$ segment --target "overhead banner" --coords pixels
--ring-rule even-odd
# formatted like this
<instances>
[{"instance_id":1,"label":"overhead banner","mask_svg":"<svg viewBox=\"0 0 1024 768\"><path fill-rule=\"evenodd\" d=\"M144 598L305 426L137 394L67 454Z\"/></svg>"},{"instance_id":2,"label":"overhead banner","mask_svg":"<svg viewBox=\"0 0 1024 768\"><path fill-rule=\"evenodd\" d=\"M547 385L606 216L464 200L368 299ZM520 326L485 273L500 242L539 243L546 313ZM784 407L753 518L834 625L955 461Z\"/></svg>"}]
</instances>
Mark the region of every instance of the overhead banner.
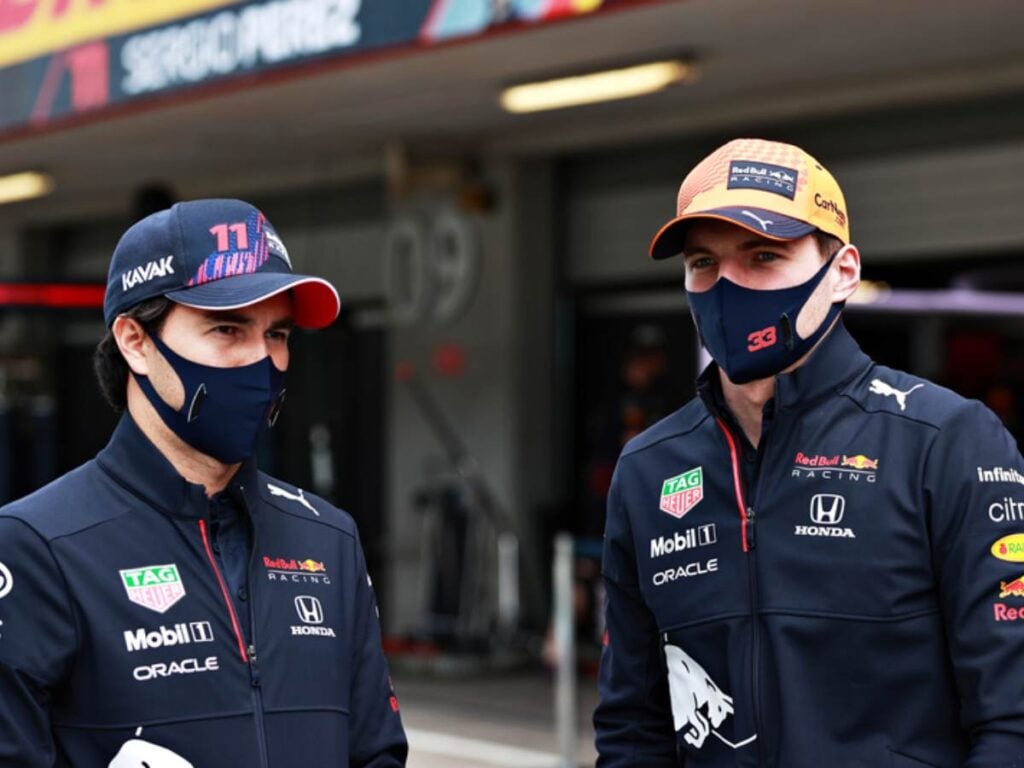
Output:
<instances>
[{"instance_id":1,"label":"overhead banner","mask_svg":"<svg viewBox=\"0 0 1024 768\"><path fill-rule=\"evenodd\" d=\"M391 47L432 44L477 35L502 26L543 23L555 19L587 14L632 0L337 0L257 0L251 3L228 0L0 0L0 131L29 124L43 125L58 118L92 111L143 97L297 63Z\"/></svg>"}]
</instances>

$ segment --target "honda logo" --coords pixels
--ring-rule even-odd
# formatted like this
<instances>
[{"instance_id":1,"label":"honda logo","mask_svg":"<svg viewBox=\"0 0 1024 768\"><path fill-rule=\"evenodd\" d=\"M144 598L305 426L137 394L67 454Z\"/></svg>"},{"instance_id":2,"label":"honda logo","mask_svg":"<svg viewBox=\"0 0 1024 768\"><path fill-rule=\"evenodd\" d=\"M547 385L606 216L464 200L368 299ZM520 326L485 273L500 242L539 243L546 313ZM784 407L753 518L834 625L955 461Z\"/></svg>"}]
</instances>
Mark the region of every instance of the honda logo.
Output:
<instances>
[{"instance_id":1,"label":"honda logo","mask_svg":"<svg viewBox=\"0 0 1024 768\"><path fill-rule=\"evenodd\" d=\"M302 622L308 624L322 624L324 619L323 609L320 601L315 597L306 595L296 597L294 603L299 617Z\"/></svg>"},{"instance_id":2,"label":"honda logo","mask_svg":"<svg viewBox=\"0 0 1024 768\"><path fill-rule=\"evenodd\" d=\"M819 525L836 525L842 520L845 509L845 499L842 495L830 494L817 494L812 497L810 505L810 516L813 522Z\"/></svg>"}]
</instances>

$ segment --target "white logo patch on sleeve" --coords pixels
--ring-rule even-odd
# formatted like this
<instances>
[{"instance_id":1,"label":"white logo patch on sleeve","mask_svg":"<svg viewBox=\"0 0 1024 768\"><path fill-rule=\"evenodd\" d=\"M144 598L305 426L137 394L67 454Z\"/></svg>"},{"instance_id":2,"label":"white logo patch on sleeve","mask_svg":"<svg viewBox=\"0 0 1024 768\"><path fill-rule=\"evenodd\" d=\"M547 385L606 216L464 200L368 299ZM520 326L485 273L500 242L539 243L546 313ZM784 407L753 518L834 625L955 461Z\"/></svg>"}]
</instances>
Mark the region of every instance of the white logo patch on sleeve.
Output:
<instances>
[{"instance_id":1,"label":"white logo patch on sleeve","mask_svg":"<svg viewBox=\"0 0 1024 768\"><path fill-rule=\"evenodd\" d=\"M871 381L870 392L884 396L890 396L896 399L901 411L906 411L906 398L917 389L924 387L924 383L918 384L906 391L901 391L896 389L887 383L879 379L875 379Z\"/></svg>"},{"instance_id":2,"label":"white logo patch on sleeve","mask_svg":"<svg viewBox=\"0 0 1024 768\"><path fill-rule=\"evenodd\" d=\"M310 503L305 497L302 489L298 489L297 495L275 485L268 483L267 487L272 495L286 498L297 502L301 504L317 516L321 515Z\"/></svg>"}]
</instances>

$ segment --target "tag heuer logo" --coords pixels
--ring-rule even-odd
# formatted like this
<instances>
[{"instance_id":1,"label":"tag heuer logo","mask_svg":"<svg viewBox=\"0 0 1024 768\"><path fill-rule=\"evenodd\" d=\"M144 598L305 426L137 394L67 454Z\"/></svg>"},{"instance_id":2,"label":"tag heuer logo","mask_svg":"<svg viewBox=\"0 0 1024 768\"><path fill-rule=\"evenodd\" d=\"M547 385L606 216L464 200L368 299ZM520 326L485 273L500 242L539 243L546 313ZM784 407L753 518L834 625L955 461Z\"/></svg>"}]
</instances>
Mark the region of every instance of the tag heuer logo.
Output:
<instances>
[{"instance_id":1,"label":"tag heuer logo","mask_svg":"<svg viewBox=\"0 0 1024 768\"><path fill-rule=\"evenodd\" d=\"M703 482L702 467L697 467L677 476L664 480L660 500L660 509L665 512L677 518L681 518L703 499Z\"/></svg>"},{"instance_id":2,"label":"tag heuer logo","mask_svg":"<svg viewBox=\"0 0 1024 768\"><path fill-rule=\"evenodd\" d=\"M119 572L129 598L132 602L159 613L163 614L184 596L186 592L175 564L167 564L120 570Z\"/></svg>"}]
</instances>

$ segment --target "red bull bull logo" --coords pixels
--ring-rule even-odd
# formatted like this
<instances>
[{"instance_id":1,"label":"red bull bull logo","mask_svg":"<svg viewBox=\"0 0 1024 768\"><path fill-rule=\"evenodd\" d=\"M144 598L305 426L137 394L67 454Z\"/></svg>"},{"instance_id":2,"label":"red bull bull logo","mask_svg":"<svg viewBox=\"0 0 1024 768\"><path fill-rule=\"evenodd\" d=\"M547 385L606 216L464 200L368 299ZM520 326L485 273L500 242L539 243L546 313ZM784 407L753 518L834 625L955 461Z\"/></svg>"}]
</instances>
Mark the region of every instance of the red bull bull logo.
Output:
<instances>
[{"instance_id":1,"label":"red bull bull logo","mask_svg":"<svg viewBox=\"0 0 1024 768\"><path fill-rule=\"evenodd\" d=\"M841 466L846 467L850 467L861 470L877 470L879 467L879 460L875 459L871 459L862 454L852 456L843 455L842 459Z\"/></svg>"},{"instance_id":2,"label":"red bull bull logo","mask_svg":"<svg viewBox=\"0 0 1024 768\"><path fill-rule=\"evenodd\" d=\"M1010 597L1024 597L1024 575L1009 582L1000 581L1000 590L999 599Z\"/></svg>"},{"instance_id":3,"label":"red bull bull logo","mask_svg":"<svg viewBox=\"0 0 1024 768\"><path fill-rule=\"evenodd\" d=\"M326 572L326 567L323 562L310 559L306 559L298 563L300 569L304 571L315 573Z\"/></svg>"}]
</instances>

